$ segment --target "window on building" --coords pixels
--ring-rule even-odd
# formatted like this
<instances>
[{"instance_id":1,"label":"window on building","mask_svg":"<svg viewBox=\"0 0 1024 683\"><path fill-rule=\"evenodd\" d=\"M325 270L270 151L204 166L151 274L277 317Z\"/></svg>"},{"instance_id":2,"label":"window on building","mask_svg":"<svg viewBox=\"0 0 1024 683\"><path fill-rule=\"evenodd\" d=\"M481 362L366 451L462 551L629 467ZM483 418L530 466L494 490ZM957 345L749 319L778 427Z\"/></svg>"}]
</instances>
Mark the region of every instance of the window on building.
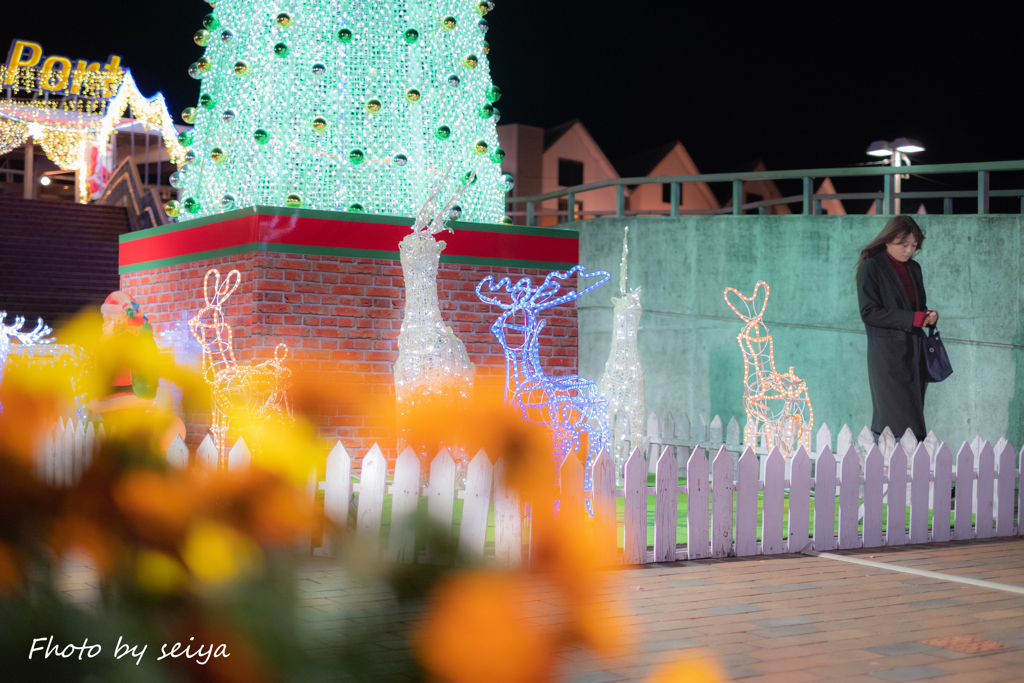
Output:
<instances>
[{"instance_id":1,"label":"window on building","mask_svg":"<svg viewBox=\"0 0 1024 683\"><path fill-rule=\"evenodd\" d=\"M564 187L571 187L583 184L583 162L575 160L558 158L558 185Z\"/></svg>"},{"instance_id":2,"label":"window on building","mask_svg":"<svg viewBox=\"0 0 1024 683\"><path fill-rule=\"evenodd\" d=\"M662 203L671 204L671 183L664 183L662 186ZM681 182L680 187L680 205L682 207L685 184Z\"/></svg>"}]
</instances>

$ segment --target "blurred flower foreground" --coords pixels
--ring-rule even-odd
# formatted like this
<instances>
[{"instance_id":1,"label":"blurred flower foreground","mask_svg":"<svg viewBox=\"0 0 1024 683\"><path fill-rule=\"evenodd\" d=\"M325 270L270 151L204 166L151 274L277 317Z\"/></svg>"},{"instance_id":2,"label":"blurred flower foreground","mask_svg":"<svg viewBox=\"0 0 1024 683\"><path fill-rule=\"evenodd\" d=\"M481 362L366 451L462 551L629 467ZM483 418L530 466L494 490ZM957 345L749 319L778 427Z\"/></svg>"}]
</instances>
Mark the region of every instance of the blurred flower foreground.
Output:
<instances>
[{"instance_id":1,"label":"blurred flower foreground","mask_svg":"<svg viewBox=\"0 0 1024 683\"><path fill-rule=\"evenodd\" d=\"M237 419L228 440L244 436L253 447L251 466L233 470L201 466L192 452L185 467L168 465L166 435L174 415L131 408L103 413L90 461L59 487L39 467L38 452L59 417L68 418L82 401L104 396L123 365L177 386L191 411L210 410L210 390L204 381L132 334L102 338L99 316L82 316L59 333L63 342L79 346L91 361L81 365L9 364L0 391L0 660L3 681L263 681L408 680L495 682L544 681L554 674L563 649L584 646L612 655L628 647L632 637L617 624L608 595L606 567L616 548L603 547L581 499L558 501L549 435L543 427L526 423L499 400L480 396L454 414L445 396L420 402L407 414L411 443L426 472L441 446L473 454L483 450L491 463L504 461L504 485L518 498L524 551L517 566L498 566L494 557L460 554L456 525L431 523L426 498L419 497L412 525L413 560L401 564L386 561L388 522L371 544L357 533L358 491L352 494L339 523L324 518L324 497L310 484L323 479L330 444L316 438L317 409L329 403L381 415L381 400L353 381L334 391L311 376L294 376L292 420L259 424ZM653 681L713 680L711 669L698 663L661 670ZM541 603L561 605L567 615L556 624L539 618ZM321 536L332 557L309 557L310 536ZM391 493L382 505L385 522L391 517Z\"/></svg>"}]
</instances>

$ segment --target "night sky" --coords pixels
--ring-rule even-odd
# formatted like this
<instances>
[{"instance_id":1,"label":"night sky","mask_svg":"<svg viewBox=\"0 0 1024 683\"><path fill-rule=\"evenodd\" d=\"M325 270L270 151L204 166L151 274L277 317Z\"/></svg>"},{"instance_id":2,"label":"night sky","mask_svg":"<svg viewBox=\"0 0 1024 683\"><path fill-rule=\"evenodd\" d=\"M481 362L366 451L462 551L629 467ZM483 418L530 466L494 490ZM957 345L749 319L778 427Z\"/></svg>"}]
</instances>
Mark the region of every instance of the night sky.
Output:
<instances>
[{"instance_id":1,"label":"night sky","mask_svg":"<svg viewBox=\"0 0 1024 683\"><path fill-rule=\"evenodd\" d=\"M679 138L702 172L722 172L761 158L771 170L845 166L870 160L863 152L872 140L905 136L919 139L927 149L915 157L921 164L1024 159L1021 99L1021 35L1024 12L1017 3L970 3L951 7L940 3L843 3L837 11L835 3L708 3L496 0L488 35L493 82L502 88L502 122L549 127L579 117L612 161ZM200 87L185 70L203 52L191 39L210 7L200 0L149 3L109 0L98 4L58 0L46 3L7 3L0 41L23 38L41 42L46 53L98 60L119 53L145 95L162 90L178 123L182 108L195 104ZM881 189L881 180L837 182L839 192ZM991 187L1020 187L1024 178L995 174ZM958 189L977 189L972 177L936 178ZM933 182L914 179L904 183L904 190L941 189Z\"/></svg>"}]
</instances>

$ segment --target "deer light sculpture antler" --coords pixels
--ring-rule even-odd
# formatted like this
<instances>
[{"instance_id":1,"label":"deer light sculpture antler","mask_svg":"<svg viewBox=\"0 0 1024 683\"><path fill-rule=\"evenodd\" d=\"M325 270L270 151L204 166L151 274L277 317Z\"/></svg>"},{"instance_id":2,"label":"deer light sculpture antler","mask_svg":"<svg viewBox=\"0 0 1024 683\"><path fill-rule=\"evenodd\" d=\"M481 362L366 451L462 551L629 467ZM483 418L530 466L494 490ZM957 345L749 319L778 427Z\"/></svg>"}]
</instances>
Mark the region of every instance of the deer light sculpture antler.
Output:
<instances>
[{"instance_id":1,"label":"deer light sculpture antler","mask_svg":"<svg viewBox=\"0 0 1024 683\"><path fill-rule=\"evenodd\" d=\"M211 428L222 464L226 465L226 435L232 420L244 417L252 419L258 430L267 419L275 416L286 419L291 413L287 393L291 372L284 364L288 348L283 342L276 347L273 358L255 365L239 365L234 355L232 326L226 321L223 308L227 300L237 289L241 281L241 272L233 269L222 281L220 271L211 268L204 276L204 306L189 322L190 331L203 348L202 369L206 382L211 386L214 406ZM254 446L258 441L259 435L257 431Z\"/></svg>"},{"instance_id":2,"label":"deer light sculpture antler","mask_svg":"<svg viewBox=\"0 0 1024 683\"><path fill-rule=\"evenodd\" d=\"M810 450L810 436L813 426L813 411L804 381L795 375L792 367L785 373L778 373L775 366L773 340L763 319L770 291L766 282L758 281L751 296L747 297L734 288L727 288L724 293L726 304L746 323L737 338L744 359L744 407L747 414L747 424L744 431L745 445L755 447L759 438L763 438L765 447L769 450L776 445L787 458L800 444ZM745 315L730 299L730 293L745 310Z\"/></svg>"}]
</instances>

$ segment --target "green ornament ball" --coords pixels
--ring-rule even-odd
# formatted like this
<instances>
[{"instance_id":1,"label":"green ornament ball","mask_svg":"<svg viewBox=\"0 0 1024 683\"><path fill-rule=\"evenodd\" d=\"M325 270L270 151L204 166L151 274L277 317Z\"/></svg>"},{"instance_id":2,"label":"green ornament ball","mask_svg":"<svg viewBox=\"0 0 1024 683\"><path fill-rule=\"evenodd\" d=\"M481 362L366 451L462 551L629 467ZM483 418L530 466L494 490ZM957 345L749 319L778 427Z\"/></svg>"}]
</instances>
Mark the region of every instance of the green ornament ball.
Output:
<instances>
[{"instance_id":1,"label":"green ornament ball","mask_svg":"<svg viewBox=\"0 0 1024 683\"><path fill-rule=\"evenodd\" d=\"M291 193L286 196L285 202L287 207L292 208L299 208L303 205L303 200L301 196L297 193Z\"/></svg>"},{"instance_id":2,"label":"green ornament ball","mask_svg":"<svg viewBox=\"0 0 1024 683\"><path fill-rule=\"evenodd\" d=\"M353 203L348 207L347 211L353 213L364 213L364 208L361 204L357 203Z\"/></svg>"},{"instance_id":3,"label":"green ornament ball","mask_svg":"<svg viewBox=\"0 0 1024 683\"><path fill-rule=\"evenodd\" d=\"M201 206L198 200L197 200L192 197L187 197L182 204L183 208L189 213L194 214L200 210Z\"/></svg>"},{"instance_id":4,"label":"green ornament ball","mask_svg":"<svg viewBox=\"0 0 1024 683\"><path fill-rule=\"evenodd\" d=\"M338 41L344 44L347 44L351 42L353 38L353 32L347 28L343 28L338 31L337 36Z\"/></svg>"},{"instance_id":5,"label":"green ornament ball","mask_svg":"<svg viewBox=\"0 0 1024 683\"><path fill-rule=\"evenodd\" d=\"M207 93L202 93L199 99L199 103L203 108L208 110L213 109L216 105L216 100L211 95Z\"/></svg>"},{"instance_id":6,"label":"green ornament ball","mask_svg":"<svg viewBox=\"0 0 1024 683\"><path fill-rule=\"evenodd\" d=\"M290 14L286 12L282 12L277 14L275 18L275 22L279 27L283 28L287 28L291 26L293 22L292 18Z\"/></svg>"},{"instance_id":7,"label":"green ornament ball","mask_svg":"<svg viewBox=\"0 0 1024 683\"><path fill-rule=\"evenodd\" d=\"M477 181L478 175L472 171L467 171L463 176L461 180L462 184L473 186Z\"/></svg>"},{"instance_id":8,"label":"green ornament ball","mask_svg":"<svg viewBox=\"0 0 1024 683\"><path fill-rule=\"evenodd\" d=\"M486 97L492 104L498 101L501 97L501 91L499 87L492 85L486 93Z\"/></svg>"},{"instance_id":9,"label":"green ornament ball","mask_svg":"<svg viewBox=\"0 0 1024 683\"><path fill-rule=\"evenodd\" d=\"M486 153L488 149L488 144L483 140L478 140L473 146L473 151L478 155L482 155Z\"/></svg>"},{"instance_id":10,"label":"green ornament ball","mask_svg":"<svg viewBox=\"0 0 1024 683\"><path fill-rule=\"evenodd\" d=\"M451 136L451 131L450 127L442 125L436 129L435 133L435 137L440 140L448 140Z\"/></svg>"},{"instance_id":11,"label":"green ornament ball","mask_svg":"<svg viewBox=\"0 0 1024 683\"><path fill-rule=\"evenodd\" d=\"M319 133L325 131L328 125L327 120L323 117L317 117L312 120L311 125L314 131Z\"/></svg>"},{"instance_id":12,"label":"green ornament ball","mask_svg":"<svg viewBox=\"0 0 1024 683\"><path fill-rule=\"evenodd\" d=\"M203 20L203 25L205 29L212 31L219 27L220 23L214 16L212 13L206 15Z\"/></svg>"},{"instance_id":13,"label":"green ornament ball","mask_svg":"<svg viewBox=\"0 0 1024 683\"><path fill-rule=\"evenodd\" d=\"M179 217L181 210L181 203L177 200L171 200L164 205L164 209L167 216L171 218Z\"/></svg>"},{"instance_id":14,"label":"green ornament ball","mask_svg":"<svg viewBox=\"0 0 1024 683\"><path fill-rule=\"evenodd\" d=\"M421 94L419 90L414 88L410 88L410 89L406 91L405 97L408 102L414 103L418 102L421 98Z\"/></svg>"},{"instance_id":15,"label":"green ornament ball","mask_svg":"<svg viewBox=\"0 0 1024 683\"><path fill-rule=\"evenodd\" d=\"M475 8L476 12L481 16L485 16L490 10L493 6L493 3L489 3L485 1L481 1L477 3Z\"/></svg>"},{"instance_id":16,"label":"green ornament ball","mask_svg":"<svg viewBox=\"0 0 1024 683\"><path fill-rule=\"evenodd\" d=\"M365 160L365 156L362 150L354 149L349 152L348 157L349 160L352 164L357 165L361 164Z\"/></svg>"},{"instance_id":17,"label":"green ornament ball","mask_svg":"<svg viewBox=\"0 0 1024 683\"><path fill-rule=\"evenodd\" d=\"M493 115L494 107L490 104L486 104L478 109L478 116L485 119L489 118Z\"/></svg>"},{"instance_id":18,"label":"green ornament ball","mask_svg":"<svg viewBox=\"0 0 1024 683\"><path fill-rule=\"evenodd\" d=\"M264 145L268 143L271 137L268 131L264 129L260 128L255 130L253 134L253 138L256 143L260 145Z\"/></svg>"},{"instance_id":19,"label":"green ornament ball","mask_svg":"<svg viewBox=\"0 0 1024 683\"><path fill-rule=\"evenodd\" d=\"M220 164L227 160L227 155L221 148L217 147L210 150L210 157L213 162Z\"/></svg>"},{"instance_id":20,"label":"green ornament ball","mask_svg":"<svg viewBox=\"0 0 1024 683\"><path fill-rule=\"evenodd\" d=\"M182 119L185 123L190 124L194 124L196 119L197 111L195 107L188 107L182 111Z\"/></svg>"},{"instance_id":21,"label":"green ornament ball","mask_svg":"<svg viewBox=\"0 0 1024 683\"><path fill-rule=\"evenodd\" d=\"M490 158L492 162L500 164L504 159L506 155L505 151L501 147L497 147L490 153Z\"/></svg>"},{"instance_id":22,"label":"green ornament ball","mask_svg":"<svg viewBox=\"0 0 1024 683\"><path fill-rule=\"evenodd\" d=\"M379 113L382 108L382 104L380 100L376 98L372 98L366 102L366 108L369 113L374 114Z\"/></svg>"},{"instance_id":23,"label":"green ornament ball","mask_svg":"<svg viewBox=\"0 0 1024 683\"><path fill-rule=\"evenodd\" d=\"M178 134L178 143L185 147L191 146L193 142L194 136L194 129L189 129Z\"/></svg>"},{"instance_id":24,"label":"green ornament ball","mask_svg":"<svg viewBox=\"0 0 1024 683\"><path fill-rule=\"evenodd\" d=\"M444 17L441 22L442 28L446 31L450 31L455 29L457 25L457 21L455 17L450 15Z\"/></svg>"},{"instance_id":25,"label":"green ornament ball","mask_svg":"<svg viewBox=\"0 0 1024 683\"><path fill-rule=\"evenodd\" d=\"M195 33L193 38L195 43L200 46L206 46L209 40L210 36L210 32L205 29L200 29Z\"/></svg>"},{"instance_id":26,"label":"green ornament ball","mask_svg":"<svg viewBox=\"0 0 1024 683\"><path fill-rule=\"evenodd\" d=\"M512 217L506 215L501 219L501 223L505 225L512 225L513 221Z\"/></svg>"},{"instance_id":27,"label":"green ornament ball","mask_svg":"<svg viewBox=\"0 0 1024 683\"><path fill-rule=\"evenodd\" d=\"M273 50L276 57L282 58L286 57L289 53L289 48L287 44L282 42L274 45Z\"/></svg>"},{"instance_id":28,"label":"green ornament ball","mask_svg":"<svg viewBox=\"0 0 1024 683\"><path fill-rule=\"evenodd\" d=\"M409 44L414 44L418 41L419 37L419 32L415 29L410 28L405 31L403 35L405 42Z\"/></svg>"}]
</instances>

